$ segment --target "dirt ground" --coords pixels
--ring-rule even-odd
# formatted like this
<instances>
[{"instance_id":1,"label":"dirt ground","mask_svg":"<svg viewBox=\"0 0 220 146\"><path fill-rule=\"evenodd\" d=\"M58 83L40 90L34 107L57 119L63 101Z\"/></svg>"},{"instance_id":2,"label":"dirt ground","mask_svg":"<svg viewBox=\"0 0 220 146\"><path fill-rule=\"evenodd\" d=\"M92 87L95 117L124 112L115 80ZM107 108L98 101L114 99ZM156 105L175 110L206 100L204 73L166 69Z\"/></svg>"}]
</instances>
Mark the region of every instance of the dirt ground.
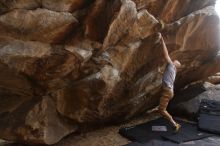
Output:
<instances>
[{"instance_id":1,"label":"dirt ground","mask_svg":"<svg viewBox=\"0 0 220 146\"><path fill-rule=\"evenodd\" d=\"M94 131L81 134L80 135L72 134L64 138L59 142L58 143L53 145L54 146L122 146L132 142L118 134L118 131L120 127L131 126L139 124L155 119L159 117L159 115L155 113L150 113L152 114L145 114L141 116L135 118L129 121L118 125L114 125L100 129ZM204 143L209 144L209 142L216 143L214 144L219 144L220 142L220 137L211 137L204 141L202 141L202 145ZM26 145L18 144L14 144L6 142L2 140L0 140L0 146L28 146ZM37 146L41 146L43 145L39 145Z\"/></svg>"},{"instance_id":2,"label":"dirt ground","mask_svg":"<svg viewBox=\"0 0 220 146\"><path fill-rule=\"evenodd\" d=\"M129 143L132 142L123 137L119 134L118 133L119 128L122 127L127 126L131 126L143 123L154 119L160 116L159 115L154 113L153 113L149 114L145 114L141 116L135 118L125 123L120 124L107 127L90 132L84 133L79 135L73 134L70 135L62 139L61 141L54 145L52 146L121 146ZM0 146L25 146L27 145L9 143L2 140L0 140Z\"/></svg>"},{"instance_id":3,"label":"dirt ground","mask_svg":"<svg viewBox=\"0 0 220 146\"><path fill-rule=\"evenodd\" d=\"M129 143L132 142L123 137L119 134L118 133L119 128L125 126L131 126L143 123L147 121L152 120L160 116L156 115L158 114L153 114L147 115L148 114L141 116L134 119L126 123L118 125L116 125L108 127L94 131L83 134L76 136L73 134L68 136L58 143L53 146L121 146Z\"/></svg>"}]
</instances>

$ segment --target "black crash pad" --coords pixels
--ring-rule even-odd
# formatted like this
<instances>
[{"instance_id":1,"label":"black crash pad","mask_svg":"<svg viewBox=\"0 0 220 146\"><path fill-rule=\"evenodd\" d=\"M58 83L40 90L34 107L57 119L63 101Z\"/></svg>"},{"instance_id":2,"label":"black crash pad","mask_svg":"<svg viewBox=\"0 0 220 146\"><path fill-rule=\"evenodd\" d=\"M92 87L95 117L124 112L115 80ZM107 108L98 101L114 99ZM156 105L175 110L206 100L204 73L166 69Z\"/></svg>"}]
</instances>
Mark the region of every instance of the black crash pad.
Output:
<instances>
[{"instance_id":1,"label":"black crash pad","mask_svg":"<svg viewBox=\"0 0 220 146\"><path fill-rule=\"evenodd\" d=\"M200 106L199 116L199 120L198 125L201 130L204 130L212 133L219 134L220 134L220 103L219 101L211 100L202 100Z\"/></svg>"},{"instance_id":2,"label":"black crash pad","mask_svg":"<svg viewBox=\"0 0 220 146\"><path fill-rule=\"evenodd\" d=\"M167 143L167 141L157 140L152 140L148 142L143 144L143 143L134 142L129 144L123 146L178 146L178 144L174 143L168 141Z\"/></svg>"},{"instance_id":3,"label":"black crash pad","mask_svg":"<svg viewBox=\"0 0 220 146\"><path fill-rule=\"evenodd\" d=\"M177 120L182 126L180 131L177 133L175 133L174 134L172 125L165 119L164 118L160 118L146 123L130 127L121 128L119 129L119 133L123 136L131 140L132 141L143 143L149 142L151 140L159 140L168 139L177 143L179 143L194 140L199 139L210 136L212 135L205 132L202 132L197 130L197 125L185 122L181 120ZM165 126L167 129L167 131L152 131L152 126Z\"/></svg>"},{"instance_id":4,"label":"black crash pad","mask_svg":"<svg viewBox=\"0 0 220 146\"><path fill-rule=\"evenodd\" d=\"M200 139L202 140L191 141L180 144L174 143L170 141L156 140L152 140L148 142L143 144L142 143L134 142L123 146L219 146L220 141L220 137L207 137L209 138Z\"/></svg>"},{"instance_id":5,"label":"black crash pad","mask_svg":"<svg viewBox=\"0 0 220 146\"><path fill-rule=\"evenodd\" d=\"M199 123L198 125L200 129L208 132L216 134L220 134L220 116L213 115L207 114L200 114L199 117Z\"/></svg>"},{"instance_id":6,"label":"black crash pad","mask_svg":"<svg viewBox=\"0 0 220 146\"><path fill-rule=\"evenodd\" d=\"M220 116L220 101L212 100L203 99L200 104L200 107L199 112L203 114L208 114L213 115Z\"/></svg>"},{"instance_id":7,"label":"black crash pad","mask_svg":"<svg viewBox=\"0 0 220 146\"><path fill-rule=\"evenodd\" d=\"M211 136L213 135L202 131L199 131L197 127L197 124L195 124L184 122L178 122L181 123L181 127L180 131L176 134L177 133L172 133L162 134L162 138L163 136L164 138L177 143L181 143L189 141L197 140Z\"/></svg>"}]
</instances>

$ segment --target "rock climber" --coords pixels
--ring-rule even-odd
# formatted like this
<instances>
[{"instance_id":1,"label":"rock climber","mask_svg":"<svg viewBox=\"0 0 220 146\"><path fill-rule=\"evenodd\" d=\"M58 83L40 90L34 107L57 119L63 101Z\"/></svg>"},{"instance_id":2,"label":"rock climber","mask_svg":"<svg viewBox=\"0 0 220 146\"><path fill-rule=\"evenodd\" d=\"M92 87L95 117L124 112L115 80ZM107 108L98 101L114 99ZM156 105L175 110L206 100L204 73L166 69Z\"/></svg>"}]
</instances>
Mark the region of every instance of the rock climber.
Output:
<instances>
[{"instance_id":1,"label":"rock climber","mask_svg":"<svg viewBox=\"0 0 220 146\"><path fill-rule=\"evenodd\" d=\"M167 112L167 108L169 101L173 98L174 94L174 83L177 71L181 66L181 63L177 60L172 61L170 57L166 46L163 38L161 34L162 33L158 33L160 41L160 43L162 43L163 50L163 54L165 59L167 63L166 67L163 73L162 82L162 90L159 104L158 109L159 113L165 118L170 121L175 128L175 132L178 132L181 126L181 125L175 122L171 115Z\"/></svg>"}]
</instances>

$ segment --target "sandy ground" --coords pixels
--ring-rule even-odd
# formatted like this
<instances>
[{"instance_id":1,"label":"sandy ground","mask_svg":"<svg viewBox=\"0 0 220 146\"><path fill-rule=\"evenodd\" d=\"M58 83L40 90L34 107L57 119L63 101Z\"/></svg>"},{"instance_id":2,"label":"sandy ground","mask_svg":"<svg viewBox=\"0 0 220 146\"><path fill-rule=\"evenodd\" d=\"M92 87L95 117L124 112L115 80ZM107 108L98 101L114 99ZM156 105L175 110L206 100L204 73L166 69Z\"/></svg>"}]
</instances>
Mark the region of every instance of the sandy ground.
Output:
<instances>
[{"instance_id":1,"label":"sandy ground","mask_svg":"<svg viewBox=\"0 0 220 146\"><path fill-rule=\"evenodd\" d=\"M123 137L119 134L118 135L118 131L120 127L131 126L143 123L156 118L159 117L157 114L153 113L151 114L145 114L141 116L137 117L126 123L118 124L120 125L115 125L107 127L90 132L84 133L79 135L73 134L69 135L53 146L121 146L129 143L132 142ZM0 146L25 146L21 144L14 144L6 142L2 140L0 140Z\"/></svg>"},{"instance_id":2,"label":"sandy ground","mask_svg":"<svg viewBox=\"0 0 220 146\"><path fill-rule=\"evenodd\" d=\"M118 131L120 127L131 126L139 124L155 119L159 117L159 115L154 113L150 113L152 114L146 114L135 118L130 121L118 125L114 125L100 129L78 135L74 134L72 134L62 139L61 141L54 145L52 146L122 146L132 142L118 134ZM218 145L220 142L220 137L210 137L203 141L202 140L202 144L209 144L210 142L214 143ZM0 146L28 146L26 145L18 144L14 144L6 142L2 140L0 140ZM38 145L41 146L43 145Z\"/></svg>"},{"instance_id":3,"label":"sandy ground","mask_svg":"<svg viewBox=\"0 0 220 146\"><path fill-rule=\"evenodd\" d=\"M94 131L86 133L76 136L74 134L67 137L63 139L63 140L53 146L121 146L129 143L132 142L123 137L119 134L118 133L119 128L122 127L127 126L131 126L143 123L150 120L157 118L159 116L156 114L153 114L149 115L144 115L140 117L134 119L129 122L120 125L116 125L108 127Z\"/></svg>"}]
</instances>

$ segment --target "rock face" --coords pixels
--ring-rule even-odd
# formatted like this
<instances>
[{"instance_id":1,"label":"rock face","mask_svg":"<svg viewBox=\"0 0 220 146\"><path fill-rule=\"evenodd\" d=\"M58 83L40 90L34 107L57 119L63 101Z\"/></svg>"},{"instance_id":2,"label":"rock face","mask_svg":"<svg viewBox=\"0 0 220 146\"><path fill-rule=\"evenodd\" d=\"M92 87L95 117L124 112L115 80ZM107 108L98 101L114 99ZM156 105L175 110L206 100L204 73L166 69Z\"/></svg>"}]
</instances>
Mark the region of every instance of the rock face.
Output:
<instances>
[{"instance_id":1,"label":"rock face","mask_svg":"<svg viewBox=\"0 0 220 146\"><path fill-rule=\"evenodd\" d=\"M157 33L160 29L159 18L166 23L162 33L172 59L177 59L182 63L183 67L178 74L175 86L177 91L194 81L203 79L220 71L220 57L218 53L220 47L219 38L219 18L214 9L215 0L190 0L186 1L178 0L95 0L91 1L86 0L3 0L0 3L0 98L0 138L7 140L36 144L52 144L57 142L63 137L75 131L80 129L80 125L107 123L123 121L156 105L160 94L161 75L158 71L158 68L164 69L166 64L163 58L162 49Z\"/></svg>"},{"instance_id":2,"label":"rock face","mask_svg":"<svg viewBox=\"0 0 220 146\"><path fill-rule=\"evenodd\" d=\"M207 81L214 84L220 84L220 73L218 73L214 75L207 78L206 81Z\"/></svg>"},{"instance_id":3,"label":"rock face","mask_svg":"<svg viewBox=\"0 0 220 146\"><path fill-rule=\"evenodd\" d=\"M220 101L220 85L214 85L210 83L206 82L207 83L200 83L190 86L177 94L174 99L175 100L172 100L169 106L169 110L173 115L182 116L189 118L193 120L199 120L197 119L198 117L199 107L202 100L203 99L211 100Z\"/></svg>"}]
</instances>

